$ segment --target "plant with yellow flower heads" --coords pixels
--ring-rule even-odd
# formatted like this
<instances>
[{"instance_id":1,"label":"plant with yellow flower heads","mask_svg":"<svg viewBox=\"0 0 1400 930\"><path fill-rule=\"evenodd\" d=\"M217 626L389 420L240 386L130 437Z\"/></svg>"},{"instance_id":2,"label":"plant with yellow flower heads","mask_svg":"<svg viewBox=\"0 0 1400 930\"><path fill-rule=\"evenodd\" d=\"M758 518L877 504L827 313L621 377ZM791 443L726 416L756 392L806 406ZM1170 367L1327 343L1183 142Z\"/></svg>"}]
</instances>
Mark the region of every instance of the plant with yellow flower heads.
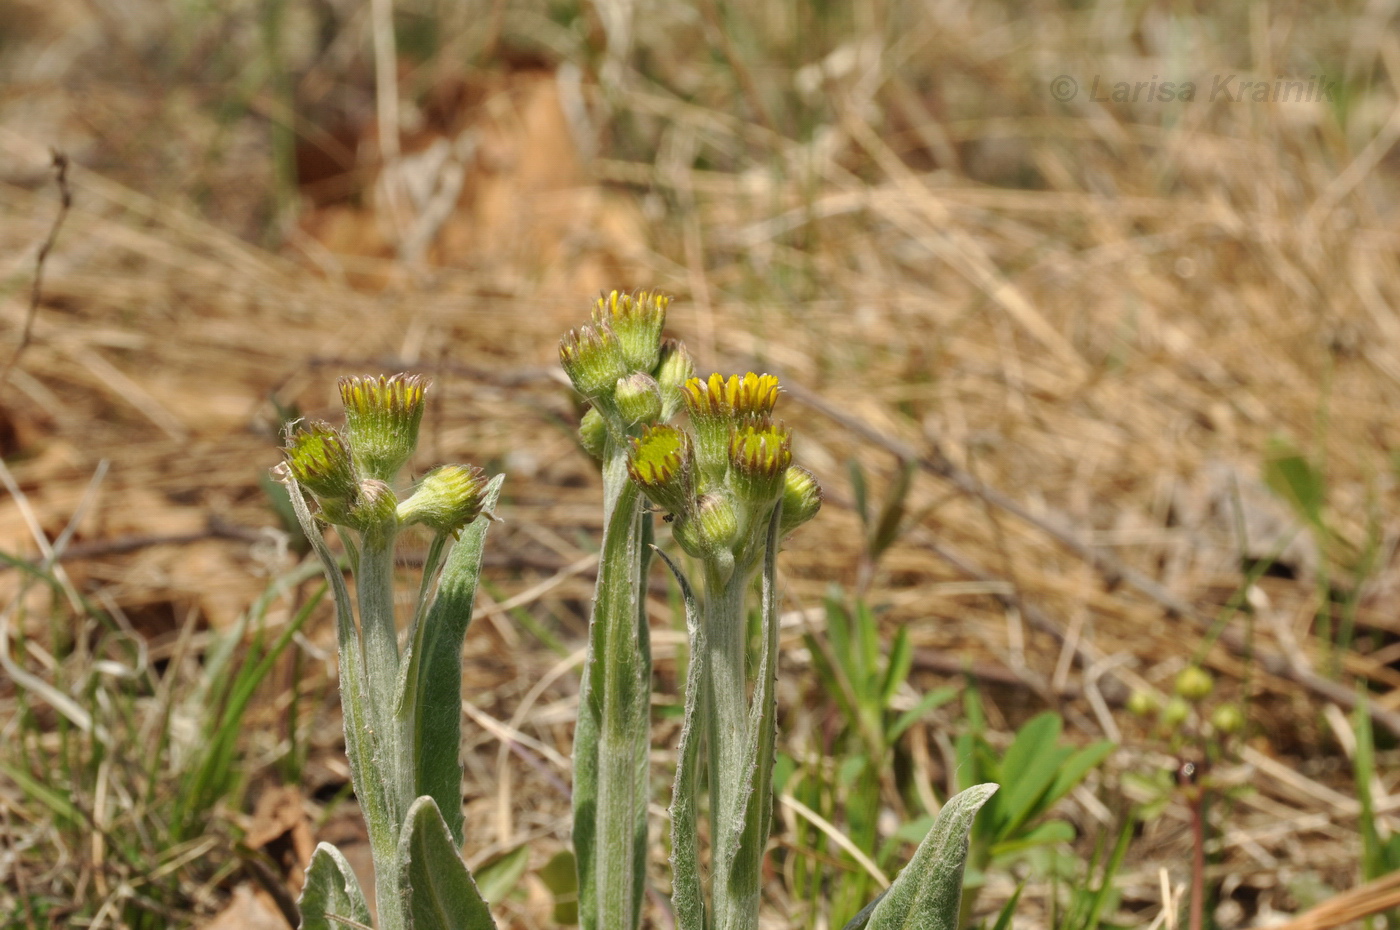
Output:
<instances>
[{"instance_id":1,"label":"plant with yellow flower heads","mask_svg":"<svg viewBox=\"0 0 1400 930\"><path fill-rule=\"evenodd\" d=\"M470 617L488 522L502 482L469 465L446 465L428 472L401 501L395 485L415 449L428 382L414 375L342 379L339 386L347 421L343 431L320 422L289 428L284 463L275 471L286 484L301 527L317 552L335 594L346 744L355 791L363 809L371 843L380 928L486 929L495 925L457 849L463 839L460 748L461 647ZM350 922L370 923L367 901L347 861L334 846L322 843L312 856L301 898L303 928L329 928ZM401 528L421 524L433 533L402 655L394 607L394 547ZM356 582L354 601L323 534L334 527L347 551Z\"/></svg>"}]
</instances>

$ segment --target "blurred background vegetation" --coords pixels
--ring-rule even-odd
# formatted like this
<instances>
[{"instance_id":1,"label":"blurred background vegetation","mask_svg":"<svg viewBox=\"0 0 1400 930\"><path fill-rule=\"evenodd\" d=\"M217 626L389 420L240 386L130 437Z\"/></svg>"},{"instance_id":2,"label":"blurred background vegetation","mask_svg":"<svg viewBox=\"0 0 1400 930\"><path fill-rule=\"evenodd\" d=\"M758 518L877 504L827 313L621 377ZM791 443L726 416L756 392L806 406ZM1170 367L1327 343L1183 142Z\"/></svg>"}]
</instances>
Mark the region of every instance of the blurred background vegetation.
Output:
<instances>
[{"instance_id":1,"label":"blurred background vegetation","mask_svg":"<svg viewBox=\"0 0 1400 930\"><path fill-rule=\"evenodd\" d=\"M0 604L0 921L13 926L283 927L313 842L362 838L341 753L329 607L265 479L285 417L330 413L338 374L414 369L434 377L423 462L470 461L509 474L467 655L467 854L514 927L568 919L567 760L598 529L598 478L572 438L579 411L555 369L555 344L600 288L659 287L677 296L670 325L706 370L771 370L784 378L782 410L827 492L827 509L786 551L778 812L768 893L773 926L839 927L883 885L949 791L986 777L1007 783L976 833L965 922L1033 927L1263 925L1307 912L1310 928L1374 918L1397 902L1400 699L1400 225L1400 35L1388 4L734 0L1 0L0 12ZM675 594L656 576L653 604L658 643L656 784L667 785L679 712ZM662 927L668 876L658 867L650 915ZM1152 83L1195 84L1192 99L1153 97Z\"/></svg>"}]
</instances>

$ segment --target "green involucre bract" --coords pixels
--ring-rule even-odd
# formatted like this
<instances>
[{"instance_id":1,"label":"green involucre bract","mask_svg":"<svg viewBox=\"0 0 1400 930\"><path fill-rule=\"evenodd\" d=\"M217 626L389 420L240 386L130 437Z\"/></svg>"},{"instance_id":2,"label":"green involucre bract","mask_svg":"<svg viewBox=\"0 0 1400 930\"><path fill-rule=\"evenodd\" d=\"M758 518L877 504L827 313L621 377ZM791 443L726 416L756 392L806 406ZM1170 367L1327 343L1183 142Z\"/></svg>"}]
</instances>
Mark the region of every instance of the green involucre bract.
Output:
<instances>
[{"instance_id":1,"label":"green involucre bract","mask_svg":"<svg viewBox=\"0 0 1400 930\"><path fill-rule=\"evenodd\" d=\"M599 297L595 304L592 315L595 326L600 329L609 329L616 335L625 362L633 370L651 373L658 365L661 346L661 335L670 298L658 292L642 290L629 294L614 291Z\"/></svg>"},{"instance_id":2,"label":"green involucre bract","mask_svg":"<svg viewBox=\"0 0 1400 930\"><path fill-rule=\"evenodd\" d=\"M630 373L617 336L609 328L584 325L562 338L559 349L561 365L576 389L589 399L610 398L619 380Z\"/></svg>"},{"instance_id":3,"label":"green involucre bract","mask_svg":"<svg viewBox=\"0 0 1400 930\"><path fill-rule=\"evenodd\" d=\"M317 497L346 500L355 496L358 490L358 481L349 447L339 432L324 422L315 422L306 427L296 429L289 437L284 453L287 466L297 482Z\"/></svg>"},{"instance_id":4,"label":"green involucre bract","mask_svg":"<svg viewBox=\"0 0 1400 930\"><path fill-rule=\"evenodd\" d=\"M389 377L347 377L338 381L347 419L347 435L354 460L363 476L391 483L415 451L428 381L419 375L397 374Z\"/></svg>"},{"instance_id":5,"label":"green involucre bract","mask_svg":"<svg viewBox=\"0 0 1400 930\"><path fill-rule=\"evenodd\" d=\"M441 534L456 534L480 514L487 483L486 476L481 469L468 465L443 465L425 475L412 496L398 505L398 517L402 525L422 524Z\"/></svg>"}]
</instances>

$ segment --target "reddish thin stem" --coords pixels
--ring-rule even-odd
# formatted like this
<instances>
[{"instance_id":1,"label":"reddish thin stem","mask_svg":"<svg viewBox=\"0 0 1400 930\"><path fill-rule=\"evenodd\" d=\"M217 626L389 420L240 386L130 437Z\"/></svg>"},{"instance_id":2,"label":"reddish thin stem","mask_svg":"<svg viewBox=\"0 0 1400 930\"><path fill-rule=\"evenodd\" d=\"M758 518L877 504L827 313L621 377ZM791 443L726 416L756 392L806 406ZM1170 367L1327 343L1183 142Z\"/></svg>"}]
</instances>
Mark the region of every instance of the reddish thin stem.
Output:
<instances>
[{"instance_id":1,"label":"reddish thin stem","mask_svg":"<svg viewBox=\"0 0 1400 930\"><path fill-rule=\"evenodd\" d=\"M1193 840L1193 855L1191 885L1191 898L1189 918L1189 930L1203 930L1204 920L1205 872L1205 834L1204 811L1204 791L1198 789L1193 792L1190 806Z\"/></svg>"}]
</instances>

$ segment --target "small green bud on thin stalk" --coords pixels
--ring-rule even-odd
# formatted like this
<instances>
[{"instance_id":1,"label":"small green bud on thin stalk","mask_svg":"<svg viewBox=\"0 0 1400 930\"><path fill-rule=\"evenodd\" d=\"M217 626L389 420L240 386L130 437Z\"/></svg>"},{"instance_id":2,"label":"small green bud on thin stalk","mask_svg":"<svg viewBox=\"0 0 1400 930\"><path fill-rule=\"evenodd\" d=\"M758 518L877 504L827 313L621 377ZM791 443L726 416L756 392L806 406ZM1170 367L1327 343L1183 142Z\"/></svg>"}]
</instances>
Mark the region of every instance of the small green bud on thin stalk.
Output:
<instances>
[{"instance_id":1,"label":"small green bud on thin stalk","mask_svg":"<svg viewBox=\"0 0 1400 930\"><path fill-rule=\"evenodd\" d=\"M1211 724L1216 731L1223 735L1232 735L1242 730L1246 722L1243 712L1237 704L1232 703L1219 706L1211 716Z\"/></svg>"},{"instance_id":2,"label":"small green bud on thin stalk","mask_svg":"<svg viewBox=\"0 0 1400 930\"><path fill-rule=\"evenodd\" d=\"M618 337L607 327L585 326L571 332L561 340L559 349L561 365L578 392L590 399L609 398L619 380L630 373Z\"/></svg>"},{"instance_id":3,"label":"small green bud on thin stalk","mask_svg":"<svg viewBox=\"0 0 1400 930\"><path fill-rule=\"evenodd\" d=\"M631 425L653 423L659 419L663 408L662 399L657 381L650 375L639 371L619 380L616 385L614 400L616 408L624 423Z\"/></svg>"},{"instance_id":4,"label":"small green bud on thin stalk","mask_svg":"<svg viewBox=\"0 0 1400 930\"><path fill-rule=\"evenodd\" d=\"M609 329L616 334L623 359L632 370L650 373L657 367L661 348L661 337L670 297L657 292L642 290L629 295L615 290L598 298L593 311L594 325L600 329Z\"/></svg>"},{"instance_id":5,"label":"small green bud on thin stalk","mask_svg":"<svg viewBox=\"0 0 1400 930\"><path fill-rule=\"evenodd\" d=\"M1211 675L1199 667L1194 665L1188 667L1178 674L1174 686L1176 694L1193 703L1197 703L1208 697L1213 690L1214 681Z\"/></svg>"},{"instance_id":6,"label":"small green bud on thin stalk","mask_svg":"<svg viewBox=\"0 0 1400 930\"><path fill-rule=\"evenodd\" d=\"M589 455L598 460L602 460L605 454L608 431L606 423L601 413L595 408L590 407L583 415L578 432L580 444Z\"/></svg>"},{"instance_id":7,"label":"small green bud on thin stalk","mask_svg":"<svg viewBox=\"0 0 1400 930\"><path fill-rule=\"evenodd\" d=\"M1127 709L1134 715L1140 718L1147 718L1159 710L1158 700L1150 693L1146 691L1133 691L1127 702Z\"/></svg>"},{"instance_id":8,"label":"small green bud on thin stalk","mask_svg":"<svg viewBox=\"0 0 1400 930\"><path fill-rule=\"evenodd\" d=\"M1162 709L1160 720L1165 727L1174 728L1186 722L1191 713L1190 706L1184 698L1174 695Z\"/></svg>"},{"instance_id":9,"label":"small green bud on thin stalk","mask_svg":"<svg viewBox=\"0 0 1400 930\"><path fill-rule=\"evenodd\" d=\"M661 394L662 401L661 422L668 422L680 409L684 403L682 388L694 375L694 366L688 352L682 343L673 339L664 341L661 347L660 360L654 372Z\"/></svg>"},{"instance_id":10,"label":"small green bud on thin stalk","mask_svg":"<svg viewBox=\"0 0 1400 930\"><path fill-rule=\"evenodd\" d=\"M812 473L801 466L793 465L785 471L782 499L783 504L780 525L780 533L786 535L815 517L822 506L823 498L821 487Z\"/></svg>"},{"instance_id":11,"label":"small green bud on thin stalk","mask_svg":"<svg viewBox=\"0 0 1400 930\"><path fill-rule=\"evenodd\" d=\"M339 387L347 418L347 434L355 464L364 476L392 483L415 451L428 381L417 375L397 374L392 376L341 378Z\"/></svg>"},{"instance_id":12,"label":"small green bud on thin stalk","mask_svg":"<svg viewBox=\"0 0 1400 930\"><path fill-rule=\"evenodd\" d=\"M422 524L442 535L456 535L479 515L483 503L487 480L481 469L466 465L444 465L426 474L412 496L398 505L398 518L402 525Z\"/></svg>"}]
</instances>

